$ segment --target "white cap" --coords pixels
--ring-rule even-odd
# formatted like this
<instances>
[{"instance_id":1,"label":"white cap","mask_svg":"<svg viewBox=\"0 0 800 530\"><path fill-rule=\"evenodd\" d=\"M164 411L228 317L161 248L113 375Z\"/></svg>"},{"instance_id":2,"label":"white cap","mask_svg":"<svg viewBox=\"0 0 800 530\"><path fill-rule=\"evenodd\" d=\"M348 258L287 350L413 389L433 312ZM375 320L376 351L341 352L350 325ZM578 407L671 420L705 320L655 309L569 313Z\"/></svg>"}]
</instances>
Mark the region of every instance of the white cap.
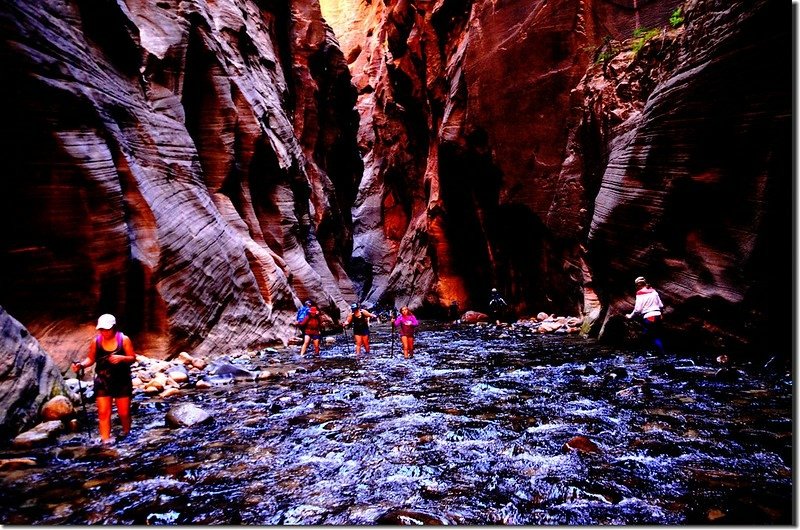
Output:
<instances>
[{"instance_id":1,"label":"white cap","mask_svg":"<svg viewBox=\"0 0 800 530\"><path fill-rule=\"evenodd\" d=\"M110 314L102 314L98 319L96 329L112 329L116 324L116 320L114 316Z\"/></svg>"}]
</instances>

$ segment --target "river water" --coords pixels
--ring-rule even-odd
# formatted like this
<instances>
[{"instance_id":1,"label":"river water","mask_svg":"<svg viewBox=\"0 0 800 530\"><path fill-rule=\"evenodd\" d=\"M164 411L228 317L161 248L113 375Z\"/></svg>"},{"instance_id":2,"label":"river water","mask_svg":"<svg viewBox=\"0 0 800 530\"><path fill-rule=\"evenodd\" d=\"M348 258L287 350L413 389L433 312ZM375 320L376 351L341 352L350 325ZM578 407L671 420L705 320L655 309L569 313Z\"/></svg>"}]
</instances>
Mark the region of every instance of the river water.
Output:
<instances>
[{"instance_id":1,"label":"river water","mask_svg":"<svg viewBox=\"0 0 800 530\"><path fill-rule=\"evenodd\" d=\"M618 350L568 335L539 335L526 328L464 327L423 323L417 337L417 356L404 360L396 336L393 356L387 323L373 327L372 353L356 359L344 337L323 348L322 358L300 358L297 346L253 356L253 368L294 368L294 374L275 380L190 390L169 399L134 396L134 431L128 439L104 448L79 433L63 435L55 445L31 450L0 449L0 458L32 457L35 467L2 472L0 479L0 524L309 524L334 525L438 523L461 524L601 524L792 523L792 379L786 370L763 369L763 363L741 364L733 376L719 377L715 354L672 355L662 359L646 351ZM180 401L194 403L214 416L212 425L175 429L165 426L165 411ZM594 444L591 452L572 451L564 445L578 435Z\"/></svg>"}]
</instances>

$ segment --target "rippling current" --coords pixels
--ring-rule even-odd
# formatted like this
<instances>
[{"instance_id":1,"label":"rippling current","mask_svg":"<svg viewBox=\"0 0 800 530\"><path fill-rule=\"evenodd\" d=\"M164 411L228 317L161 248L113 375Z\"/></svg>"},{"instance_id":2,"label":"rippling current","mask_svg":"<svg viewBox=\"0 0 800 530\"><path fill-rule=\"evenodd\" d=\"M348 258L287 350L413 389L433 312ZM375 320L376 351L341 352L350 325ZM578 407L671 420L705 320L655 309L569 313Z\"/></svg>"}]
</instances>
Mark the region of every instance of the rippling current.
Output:
<instances>
[{"instance_id":1,"label":"rippling current","mask_svg":"<svg viewBox=\"0 0 800 530\"><path fill-rule=\"evenodd\" d=\"M185 391L182 395L164 399L135 395L134 431L127 440L105 449L79 433L63 435L54 446L30 450L0 449L0 458L33 457L37 466L0 474L0 524L311 524L352 525L381 523L520 524L590 525L595 524L788 523L792 521L792 473L791 374L766 370L758 363L741 366L735 377L719 378L714 354L672 355L664 359L645 351L616 350L571 336L534 334L525 328L457 327L424 323L417 337L417 356L404 360L397 337L392 357L387 324L374 326L372 352L356 359L344 336L323 349L321 359L300 358L298 346L253 356L253 368L296 367L298 372L278 380ZM172 430L165 425L165 411L179 402L191 402L210 412L216 420L210 425ZM563 446L579 434L596 443L597 453L575 452Z\"/></svg>"}]
</instances>

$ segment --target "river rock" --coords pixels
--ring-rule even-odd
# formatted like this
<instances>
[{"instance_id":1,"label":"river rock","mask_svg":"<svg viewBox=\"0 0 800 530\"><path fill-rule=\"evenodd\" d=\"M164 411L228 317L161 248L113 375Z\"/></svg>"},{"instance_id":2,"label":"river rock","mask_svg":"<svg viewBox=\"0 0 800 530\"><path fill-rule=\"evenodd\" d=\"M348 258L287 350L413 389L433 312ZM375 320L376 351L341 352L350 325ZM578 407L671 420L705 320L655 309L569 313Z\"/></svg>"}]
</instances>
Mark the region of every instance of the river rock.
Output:
<instances>
[{"instance_id":1,"label":"river rock","mask_svg":"<svg viewBox=\"0 0 800 530\"><path fill-rule=\"evenodd\" d=\"M238 380L256 380L257 373L248 370L232 363L220 362L212 362L208 370L207 370L210 375L219 376L230 376Z\"/></svg>"},{"instance_id":2,"label":"river rock","mask_svg":"<svg viewBox=\"0 0 800 530\"><path fill-rule=\"evenodd\" d=\"M601 452L598 446L586 436L579 435L574 437L564 444L562 448L564 452L572 451L582 453L599 453Z\"/></svg>"},{"instance_id":3,"label":"river rock","mask_svg":"<svg viewBox=\"0 0 800 530\"><path fill-rule=\"evenodd\" d=\"M32 467L35 467L37 464L36 460L32 458L11 458L9 459L0 459L0 471L10 471Z\"/></svg>"},{"instance_id":4,"label":"river rock","mask_svg":"<svg viewBox=\"0 0 800 530\"><path fill-rule=\"evenodd\" d=\"M724 366L715 373L714 378L719 381L726 382L734 382L739 380L742 374L736 369L728 366Z\"/></svg>"},{"instance_id":5,"label":"river rock","mask_svg":"<svg viewBox=\"0 0 800 530\"><path fill-rule=\"evenodd\" d=\"M202 370L206 368L208 364L204 359L199 358L195 358L192 362L192 367L198 370Z\"/></svg>"},{"instance_id":6,"label":"river rock","mask_svg":"<svg viewBox=\"0 0 800 530\"><path fill-rule=\"evenodd\" d=\"M421 511L417 511L405 509L393 509L383 514L376 520L376 524L381 525L398 525L402 526L417 525L451 525L455 523L444 516L433 514Z\"/></svg>"},{"instance_id":7,"label":"river rock","mask_svg":"<svg viewBox=\"0 0 800 530\"><path fill-rule=\"evenodd\" d=\"M179 394L181 394L181 390L177 388L173 387L166 389L158 395L162 398L166 398Z\"/></svg>"},{"instance_id":8,"label":"river rock","mask_svg":"<svg viewBox=\"0 0 800 530\"><path fill-rule=\"evenodd\" d=\"M71 401L66 396L60 395L51 399L44 404L41 411L41 418L46 421L55 420L62 420L66 417L71 416L74 412L74 408Z\"/></svg>"},{"instance_id":9,"label":"river rock","mask_svg":"<svg viewBox=\"0 0 800 530\"><path fill-rule=\"evenodd\" d=\"M183 427L189 427L209 423L214 421L212 416L207 412L193 404L189 403L181 403L171 408L166 415L166 421L167 425L174 428Z\"/></svg>"},{"instance_id":10,"label":"river rock","mask_svg":"<svg viewBox=\"0 0 800 530\"><path fill-rule=\"evenodd\" d=\"M180 365L176 366L173 366L167 373L168 378L180 385L180 384L188 382L189 378L188 372L184 366Z\"/></svg>"},{"instance_id":11,"label":"river rock","mask_svg":"<svg viewBox=\"0 0 800 530\"><path fill-rule=\"evenodd\" d=\"M472 324L480 322L489 322L489 317L487 314L475 311L470 311L465 312L460 319L462 323Z\"/></svg>"},{"instance_id":12,"label":"river rock","mask_svg":"<svg viewBox=\"0 0 800 530\"><path fill-rule=\"evenodd\" d=\"M25 448L43 445L49 442L55 438L59 432L63 430L64 426L62 422L57 420L53 420L41 423L32 429L22 433L13 439L12 443L14 447Z\"/></svg>"},{"instance_id":13,"label":"river rock","mask_svg":"<svg viewBox=\"0 0 800 530\"><path fill-rule=\"evenodd\" d=\"M183 364L188 365L193 363L194 359L190 354L184 351L178 354L178 360L183 363Z\"/></svg>"}]
</instances>

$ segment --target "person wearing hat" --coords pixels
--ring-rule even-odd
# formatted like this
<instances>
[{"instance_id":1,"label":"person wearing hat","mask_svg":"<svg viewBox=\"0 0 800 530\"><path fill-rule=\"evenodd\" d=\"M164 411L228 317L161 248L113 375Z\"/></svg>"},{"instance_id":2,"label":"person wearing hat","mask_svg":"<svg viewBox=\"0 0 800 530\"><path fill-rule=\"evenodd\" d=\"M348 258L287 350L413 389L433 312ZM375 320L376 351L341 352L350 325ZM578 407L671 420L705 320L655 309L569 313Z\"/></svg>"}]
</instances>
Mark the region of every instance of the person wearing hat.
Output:
<instances>
[{"instance_id":1,"label":"person wearing hat","mask_svg":"<svg viewBox=\"0 0 800 530\"><path fill-rule=\"evenodd\" d=\"M304 341L300 351L300 356L304 355L308 347L309 343L313 341L315 355L319 356L320 352L321 326L322 326L321 315L316 304L312 303L309 309L308 313L298 325L303 329L304 335Z\"/></svg>"},{"instance_id":2,"label":"person wearing hat","mask_svg":"<svg viewBox=\"0 0 800 530\"><path fill-rule=\"evenodd\" d=\"M664 347L660 334L661 329L662 311L664 306L657 291L651 287L644 277L640 276L635 279L636 291L635 305L633 311L625 316L630 319L637 315L641 315L643 327L643 336L651 339L661 355L664 353Z\"/></svg>"},{"instance_id":3,"label":"person wearing hat","mask_svg":"<svg viewBox=\"0 0 800 530\"><path fill-rule=\"evenodd\" d=\"M355 354L359 355L361 350L362 344L366 353L370 353L369 333L369 318L377 318L375 315L361 308L355 303L350 306L351 311L344 323L341 325L345 328L352 323L353 327L353 334L355 342Z\"/></svg>"},{"instance_id":4,"label":"person wearing hat","mask_svg":"<svg viewBox=\"0 0 800 530\"><path fill-rule=\"evenodd\" d=\"M111 443L111 421L112 399L115 403L122 427L122 437L127 436L131 429L130 402L132 393L131 365L136 359L131 339L117 330L116 318L110 314L103 314L98 319L96 327L98 333L90 345L87 357L82 361L72 363L72 369L76 372L89 367L96 363L94 385L98 413L100 437L103 443Z\"/></svg>"}]
</instances>

